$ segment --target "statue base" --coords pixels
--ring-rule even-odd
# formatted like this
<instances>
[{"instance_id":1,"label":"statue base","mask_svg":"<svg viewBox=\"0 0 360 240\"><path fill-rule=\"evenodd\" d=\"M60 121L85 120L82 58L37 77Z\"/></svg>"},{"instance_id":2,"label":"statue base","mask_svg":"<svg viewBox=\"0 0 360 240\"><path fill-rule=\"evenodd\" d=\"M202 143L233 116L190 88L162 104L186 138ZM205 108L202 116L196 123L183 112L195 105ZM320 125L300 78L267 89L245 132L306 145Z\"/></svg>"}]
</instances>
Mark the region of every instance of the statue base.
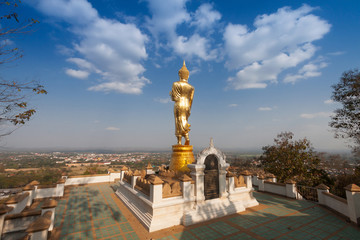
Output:
<instances>
[{"instance_id":1,"label":"statue base","mask_svg":"<svg viewBox=\"0 0 360 240\"><path fill-rule=\"evenodd\" d=\"M193 146L191 145L173 145L172 148L173 151L171 160L170 165L170 170L178 171L183 172L190 172L190 170L187 166L187 164L191 164L195 161L193 151Z\"/></svg>"}]
</instances>

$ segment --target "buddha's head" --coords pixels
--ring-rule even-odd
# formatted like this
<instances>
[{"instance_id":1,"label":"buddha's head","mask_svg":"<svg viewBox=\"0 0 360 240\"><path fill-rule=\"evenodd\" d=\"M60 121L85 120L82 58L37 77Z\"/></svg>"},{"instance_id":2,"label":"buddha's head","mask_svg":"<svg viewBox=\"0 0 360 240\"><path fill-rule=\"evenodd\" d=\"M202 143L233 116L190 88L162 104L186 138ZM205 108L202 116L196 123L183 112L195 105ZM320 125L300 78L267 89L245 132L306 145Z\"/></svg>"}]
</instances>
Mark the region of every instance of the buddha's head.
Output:
<instances>
[{"instance_id":1,"label":"buddha's head","mask_svg":"<svg viewBox=\"0 0 360 240\"><path fill-rule=\"evenodd\" d=\"M178 74L180 78L181 81L183 79L188 80L189 76L189 72L187 68L186 69L185 61L186 60L184 60L182 68L179 70Z\"/></svg>"}]
</instances>

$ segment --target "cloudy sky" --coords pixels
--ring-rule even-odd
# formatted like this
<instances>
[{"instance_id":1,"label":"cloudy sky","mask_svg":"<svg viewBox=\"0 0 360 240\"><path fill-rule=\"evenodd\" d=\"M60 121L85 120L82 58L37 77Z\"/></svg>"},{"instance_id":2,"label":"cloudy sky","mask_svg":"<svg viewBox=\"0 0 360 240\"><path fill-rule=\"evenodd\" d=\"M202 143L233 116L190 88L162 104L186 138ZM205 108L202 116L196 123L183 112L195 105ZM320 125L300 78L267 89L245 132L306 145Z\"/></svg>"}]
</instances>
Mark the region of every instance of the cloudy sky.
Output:
<instances>
[{"instance_id":1,"label":"cloudy sky","mask_svg":"<svg viewBox=\"0 0 360 240\"><path fill-rule=\"evenodd\" d=\"M169 150L176 141L174 133L173 105L168 95L173 82L178 80L178 72L184 59L190 72L189 83L195 87L195 96L189 121L191 125L190 139L195 148L200 149L208 145L209 138L213 136L215 145L222 149L247 150L261 150L261 147L272 143L277 134L283 131L292 131L296 138L307 137L318 150L347 150L345 142L333 138L333 134L328 126L331 114L339 105L331 101L332 85L337 83L343 71L360 67L360 30L360 1L226 1L152 0L129 1L107 0L26 0L19 8L20 19L35 18L40 21L32 33L12 39L12 43L24 50L24 58L6 67L1 66L1 76L8 79L21 80L34 79L45 85L49 95L33 97L31 104L37 108L37 114L30 122L2 140L2 144L6 149L21 148L91 149L160 149Z\"/></svg>"}]
</instances>

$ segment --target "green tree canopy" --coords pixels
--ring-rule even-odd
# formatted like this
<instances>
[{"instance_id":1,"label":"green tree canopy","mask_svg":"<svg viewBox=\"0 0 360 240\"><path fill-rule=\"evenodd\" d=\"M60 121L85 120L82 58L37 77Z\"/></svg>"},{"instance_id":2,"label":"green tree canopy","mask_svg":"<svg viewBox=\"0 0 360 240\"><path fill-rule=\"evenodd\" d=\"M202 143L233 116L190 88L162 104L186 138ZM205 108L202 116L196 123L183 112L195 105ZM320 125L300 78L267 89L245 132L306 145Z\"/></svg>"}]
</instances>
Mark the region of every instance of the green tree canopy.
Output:
<instances>
[{"instance_id":1,"label":"green tree canopy","mask_svg":"<svg viewBox=\"0 0 360 240\"><path fill-rule=\"evenodd\" d=\"M305 138L298 140L293 140L294 133L290 132L281 132L274 140L274 145L270 146L270 145L263 147L263 153L260 159L265 171L274 174L277 178L279 182L284 182L291 179L301 184L304 184L312 186L320 183L327 178L326 172L318 168L319 166L320 160L315 151L313 151L310 141Z\"/></svg>"},{"instance_id":2,"label":"green tree canopy","mask_svg":"<svg viewBox=\"0 0 360 240\"><path fill-rule=\"evenodd\" d=\"M332 119L329 125L335 129L335 138L342 138L350 140L350 145L353 149L360 157L360 74L359 70L350 70L343 73L339 83L332 86L333 90L332 100L333 100L342 104L342 108L336 109L335 114Z\"/></svg>"}]
</instances>

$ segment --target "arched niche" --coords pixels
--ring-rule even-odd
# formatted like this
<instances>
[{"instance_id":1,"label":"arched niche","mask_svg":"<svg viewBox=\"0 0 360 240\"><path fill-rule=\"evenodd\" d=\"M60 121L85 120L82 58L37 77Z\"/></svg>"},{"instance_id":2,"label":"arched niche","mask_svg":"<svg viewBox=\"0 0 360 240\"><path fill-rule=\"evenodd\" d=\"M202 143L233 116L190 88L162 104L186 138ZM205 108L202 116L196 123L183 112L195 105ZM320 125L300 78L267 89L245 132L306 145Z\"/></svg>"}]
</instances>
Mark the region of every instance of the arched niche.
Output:
<instances>
[{"instance_id":1,"label":"arched niche","mask_svg":"<svg viewBox=\"0 0 360 240\"><path fill-rule=\"evenodd\" d=\"M205 200L211 200L209 199L219 198L219 166L218 161L219 163L217 156L213 154L211 154L206 157L204 162L205 166L204 173L204 192Z\"/></svg>"}]
</instances>

